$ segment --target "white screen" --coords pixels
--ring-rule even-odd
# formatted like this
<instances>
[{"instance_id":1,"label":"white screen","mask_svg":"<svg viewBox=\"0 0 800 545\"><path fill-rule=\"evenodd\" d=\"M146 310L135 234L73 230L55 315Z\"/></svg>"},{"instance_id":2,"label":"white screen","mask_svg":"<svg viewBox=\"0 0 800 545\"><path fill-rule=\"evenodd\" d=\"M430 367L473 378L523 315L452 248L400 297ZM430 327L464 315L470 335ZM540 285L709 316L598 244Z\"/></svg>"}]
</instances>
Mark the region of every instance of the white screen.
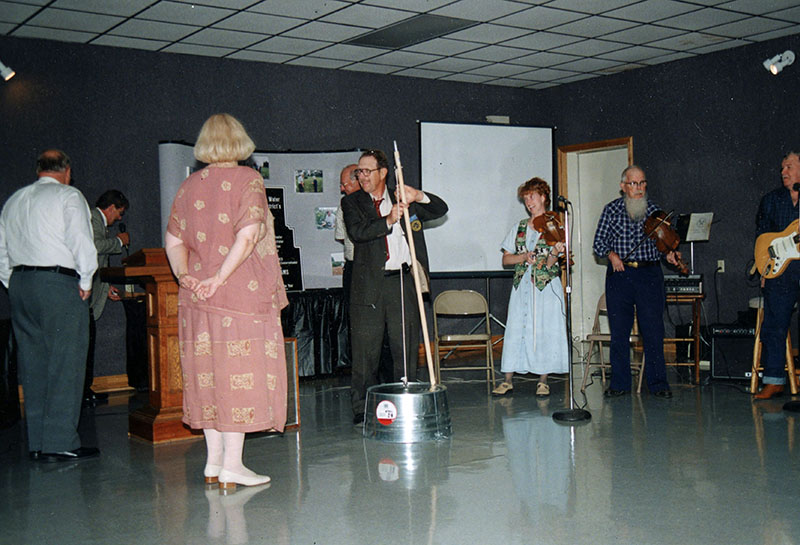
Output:
<instances>
[{"instance_id":1,"label":"white screen","mask_svg":"<svg viewBox=\"0 0 800 545\"><path fill-rule=\"evenodd\" d=\"M421 141L421 183L423 190L436 194L448 204L449 212L443 219L427 223L425 236L431 272L465 272L502 270L501 244L508 231L527 215L524 206L517 199L516 193L518 186L536 175L552 184L552 128L436 123L422 122L420 127Z\"/></svg>"}]
</instances>

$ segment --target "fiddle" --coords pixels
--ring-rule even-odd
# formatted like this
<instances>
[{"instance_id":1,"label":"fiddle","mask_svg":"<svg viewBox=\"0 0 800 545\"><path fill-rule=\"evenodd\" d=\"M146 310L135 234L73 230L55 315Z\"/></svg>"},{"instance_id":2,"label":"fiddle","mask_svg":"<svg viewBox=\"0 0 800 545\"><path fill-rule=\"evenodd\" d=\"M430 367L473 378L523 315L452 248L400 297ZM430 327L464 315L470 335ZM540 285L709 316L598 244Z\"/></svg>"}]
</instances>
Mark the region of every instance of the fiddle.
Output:
<instances>
[{"instance_id":1,"label":"fiddle","mask_svg":"<svg viewBox=\"0 0 800 545\"><path fill-rule=\"evenodd\" d=\"M565 229L560 221L556 212L552 211L546 211L533 219L533 226L541 235L548 246L553 246L558 243L566 243L566 237ZM570 265L574 264L570 258Z\"/></svg>"},{"instance_id":2,"label":"fiddle","mask_svg":"<svg viewBox=\"0 0 800 545\"><path fill-rule=\"evenodd\" d=\"M659 210L654 212L645 220L644 229L645 235L654 242L659 252L666 254L675 251L675 257L679 270L682 275L688 275L689 271L688 267L681 259L676 251L680 243L680 237L672 226L669 215Z\"/></svg>"}]
</instances>

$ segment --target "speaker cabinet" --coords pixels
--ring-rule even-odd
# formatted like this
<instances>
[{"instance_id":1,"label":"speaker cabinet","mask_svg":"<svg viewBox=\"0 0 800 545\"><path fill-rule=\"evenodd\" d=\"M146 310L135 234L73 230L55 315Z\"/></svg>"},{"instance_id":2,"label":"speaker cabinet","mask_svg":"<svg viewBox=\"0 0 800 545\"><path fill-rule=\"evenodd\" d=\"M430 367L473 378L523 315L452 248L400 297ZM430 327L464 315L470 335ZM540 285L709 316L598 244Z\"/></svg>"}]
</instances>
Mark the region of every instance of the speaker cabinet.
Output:
<instances>
[{"instance_id":1,"label":"speaker cabinet","mask_svg":"<svg viewBox=\"0 0 800 545\"><path fill-rule=\"evenodd\" d=\"M712 327L711 368L711 378L718 379L749 380L752 374L752 362L755 333L754 328L718 328Z\"/></svg>"}]
</instances>

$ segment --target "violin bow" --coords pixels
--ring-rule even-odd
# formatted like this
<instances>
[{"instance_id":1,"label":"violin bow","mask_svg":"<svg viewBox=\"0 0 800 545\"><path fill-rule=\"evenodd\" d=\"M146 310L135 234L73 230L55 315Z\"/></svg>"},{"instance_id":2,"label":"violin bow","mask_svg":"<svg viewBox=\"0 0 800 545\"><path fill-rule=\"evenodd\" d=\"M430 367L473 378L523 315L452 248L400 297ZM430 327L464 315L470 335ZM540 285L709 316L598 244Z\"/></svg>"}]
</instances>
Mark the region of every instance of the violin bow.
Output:
<instances>
[{"instance_id":1,"label":"violin bow","mask_svg":"<svg viewBox=\"0 0 800 545\"><path fill-rule=\"evenodd\" d=\"M660 219L658 223L648 232L644 232L644 236L622 259L622 261L626 261L632 254L644 241L648 239L651 234L661 225L669 220L674 214L674 210L668 213L664 218Z\"/></svg>"}]
</instances>

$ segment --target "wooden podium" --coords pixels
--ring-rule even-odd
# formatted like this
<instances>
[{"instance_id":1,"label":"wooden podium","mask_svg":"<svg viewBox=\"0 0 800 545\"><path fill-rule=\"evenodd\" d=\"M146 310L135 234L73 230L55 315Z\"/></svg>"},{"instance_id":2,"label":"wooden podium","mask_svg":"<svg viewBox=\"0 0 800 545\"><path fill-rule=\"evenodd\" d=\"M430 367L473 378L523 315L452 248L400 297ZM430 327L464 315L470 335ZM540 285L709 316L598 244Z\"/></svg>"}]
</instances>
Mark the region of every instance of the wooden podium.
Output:
<instances>
[{"instance_id":1,"label":"wooden podium","mask_svg":"<svg viewBox=\"0 0 800 545\"><path fill-rule=\"evenodd\" d=\"M146 286L146 315L148 367L149 373L149 405L129 414L129 435L155 444L204 437L199 429L195 433L182 423L182 376L178 335L178 283L171 272L164 248L148 248L139 251L122 260L124 266L101 269L101 276L104 280L127 283L133 280Z\"/></svg>"}]
</instances>

